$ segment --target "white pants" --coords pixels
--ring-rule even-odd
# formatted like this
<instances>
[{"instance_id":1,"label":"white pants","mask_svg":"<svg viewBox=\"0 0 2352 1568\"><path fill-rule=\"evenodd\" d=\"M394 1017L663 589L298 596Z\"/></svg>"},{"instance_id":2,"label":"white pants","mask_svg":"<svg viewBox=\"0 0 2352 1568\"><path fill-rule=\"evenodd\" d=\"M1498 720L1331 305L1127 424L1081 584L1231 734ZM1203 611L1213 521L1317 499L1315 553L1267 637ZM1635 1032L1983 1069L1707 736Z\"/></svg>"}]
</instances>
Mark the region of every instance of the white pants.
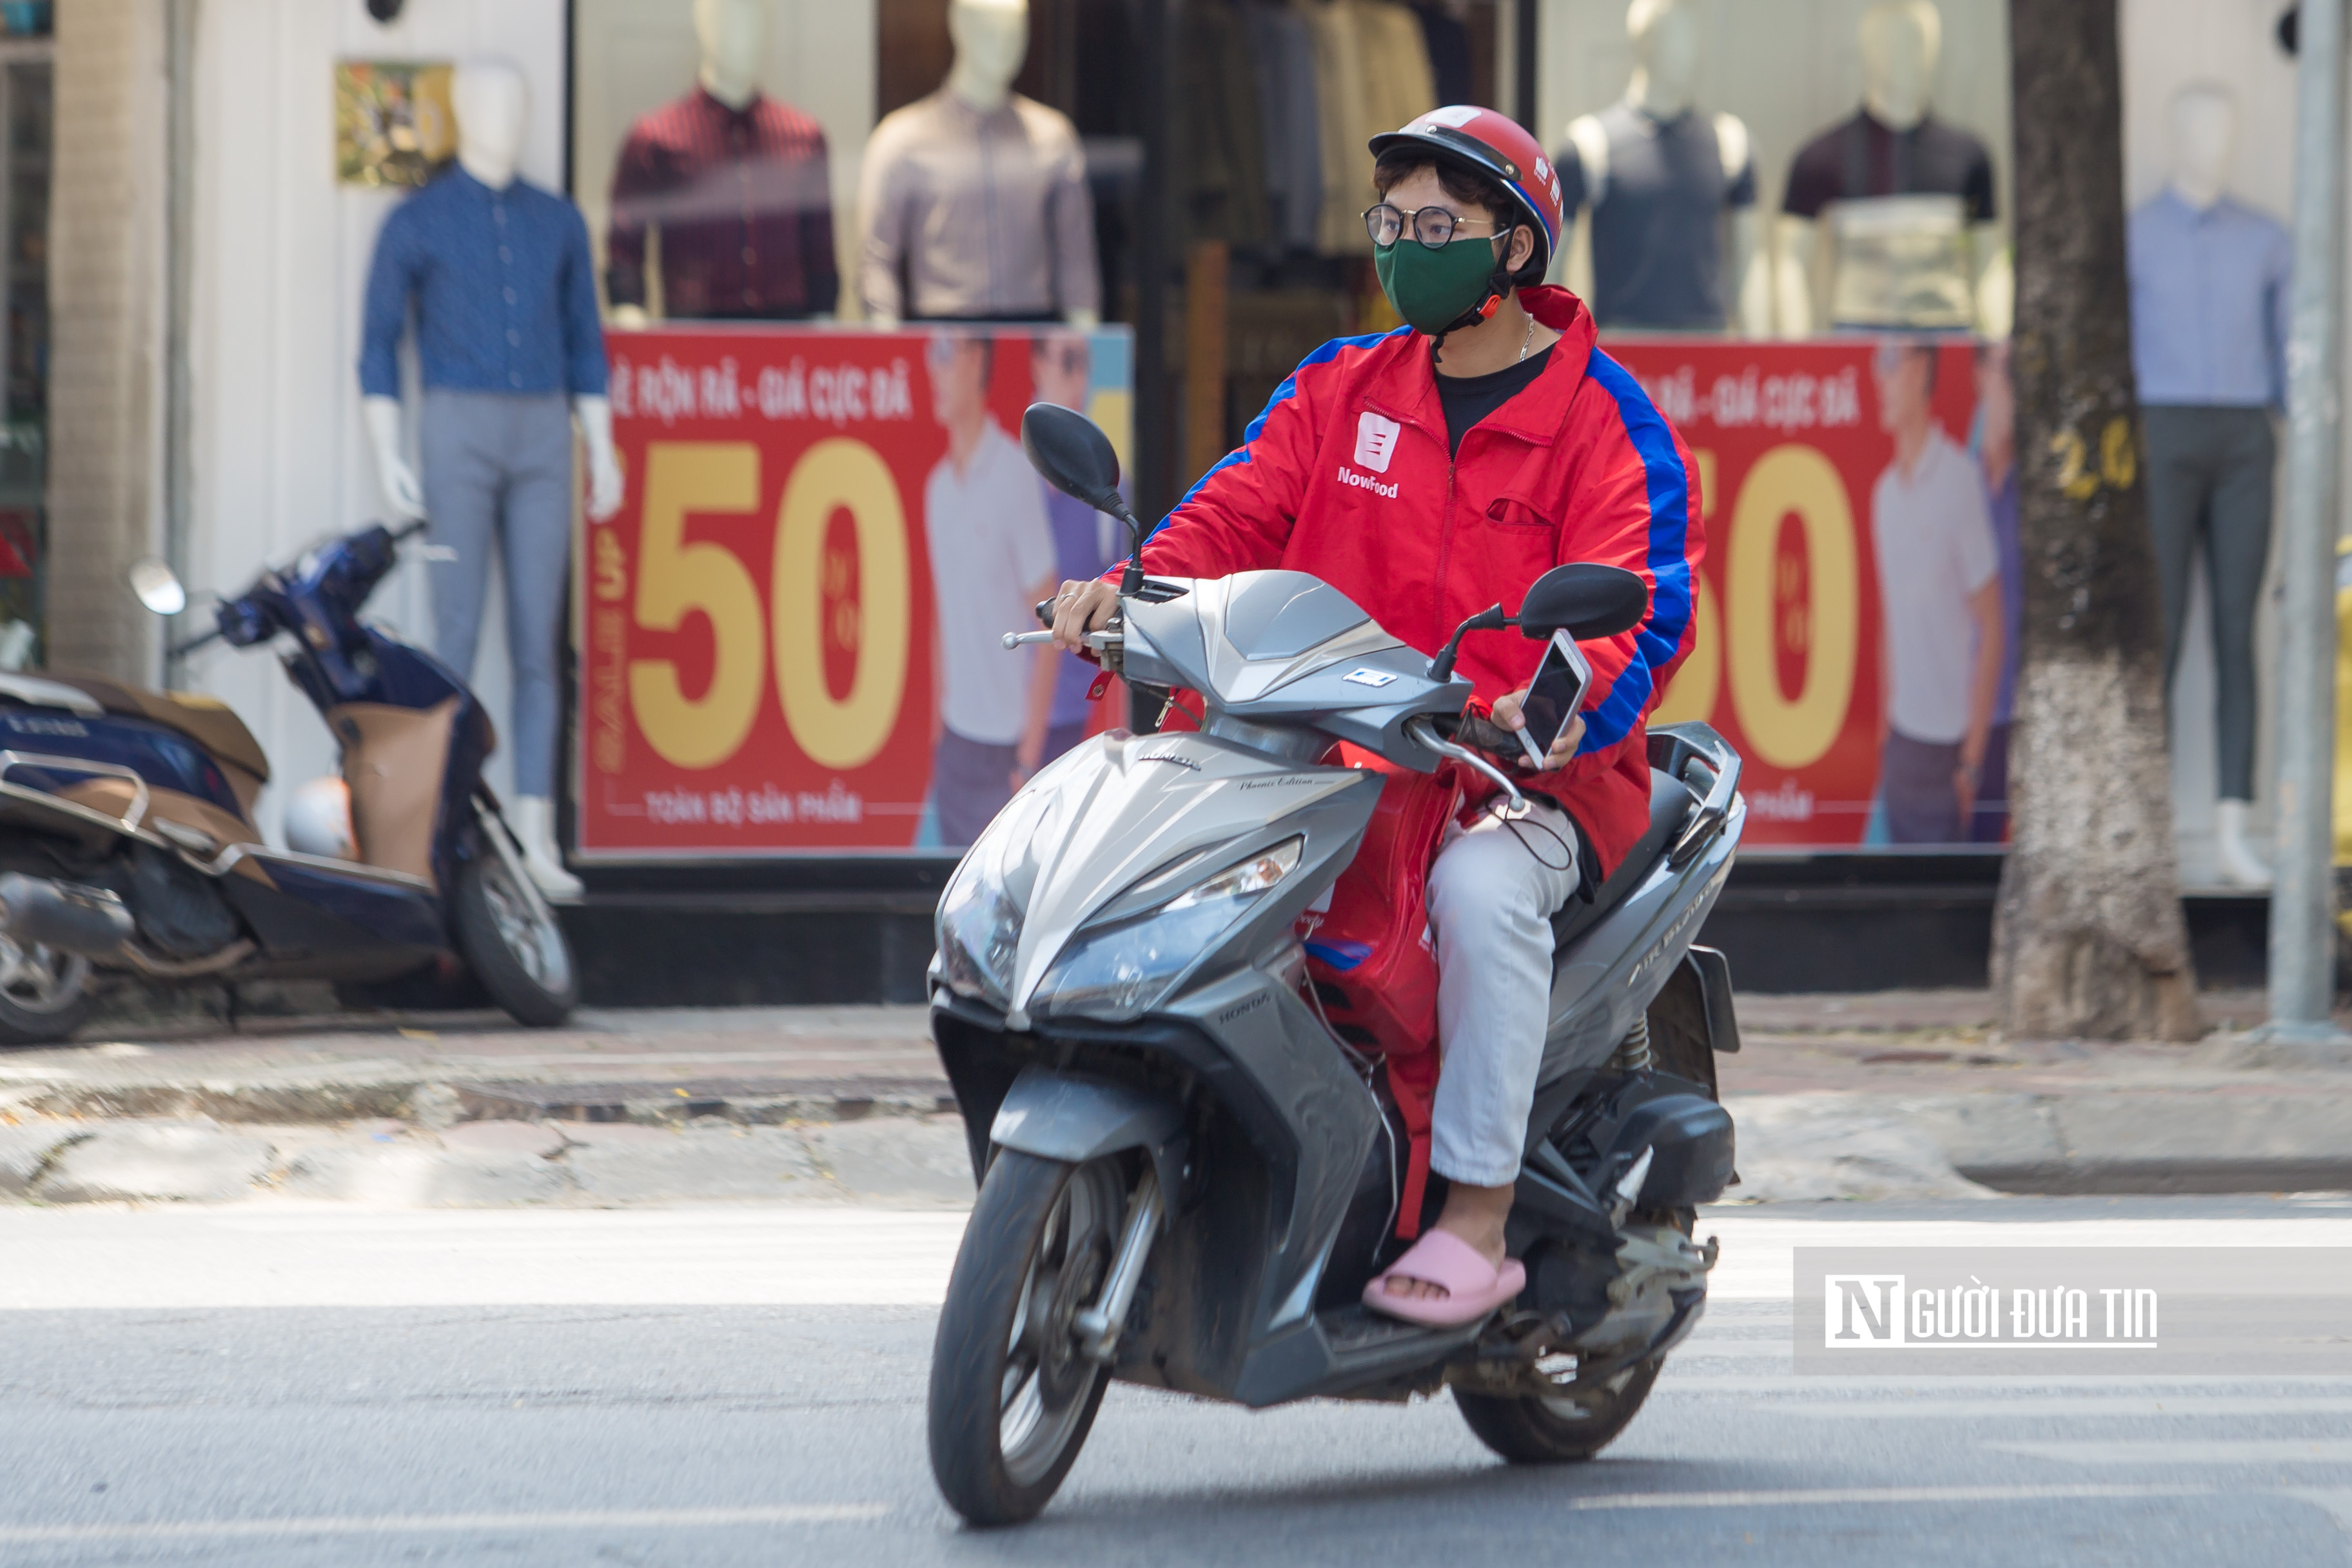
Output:
<instances>
[{"instance_id":1,"label":"white pants","mask_svg":"<svg viewBox=\"0 0 2352 1568\"><path fill-rule=\"evenodd\" d=\"M1486 1187L1516 1181L1547 1030L1554 945L1549 919L1578 889L1575 833L1564 811L1532 794L1530 814L1513 822L1486 815L1467 829L1450 824L1430 872L1427 899L1439 972L1439 1040L1444 1062L1433 1109L1432 1170L1452 1180Z\"/></svg>"}]
</instances>

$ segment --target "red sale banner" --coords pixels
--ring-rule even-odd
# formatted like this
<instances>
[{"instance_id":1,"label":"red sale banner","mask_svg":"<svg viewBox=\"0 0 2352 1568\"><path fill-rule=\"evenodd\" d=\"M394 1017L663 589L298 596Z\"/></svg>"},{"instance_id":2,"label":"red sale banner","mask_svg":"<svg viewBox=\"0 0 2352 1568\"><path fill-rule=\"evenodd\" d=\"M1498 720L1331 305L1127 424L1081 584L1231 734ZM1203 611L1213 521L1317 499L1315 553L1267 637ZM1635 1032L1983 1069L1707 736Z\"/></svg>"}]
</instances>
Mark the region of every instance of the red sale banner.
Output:
<instances>
[{"instance_id":1,"label":"red sale banner","mask_svg":"<svg viewBox=\"0 0 2352 1568\"><path fill-rule=\"evenodd\" d=\"M2020 589L2005 348L1896 340L1764 345L1624 336L1603 345L1639 378L1692 448L1703 488L1707 549L1696 605L1697 640L1654 722L1706 720L1742 752L1750 844L1800 846L1998 844L2005 835L2006 744Z\"/></svg>"},{"instance_id":2,"label":"red sale banner","mask_svg":"<svg viewBox=\"0 0 2352 1568\"><path fill-rule=\"evenodd\" d=\"M1058 653L1001 648L1002 633L1034 627L1029 606L1065 577L1097 574L1117 552L1116 524L1045 490L1016 447L1020 411L1040 397L1085 410L1127 447L1131 347L1124 329L866 332L667 329L612 334L612 406L628 489L619 514L587 528L578 561L580 849L590 858L689 858L944 848L966 843L1028 773L1105 722L1108 701L1089 697L1094 669Z\"/></svg>"},{"instance_id":3,"label":"red sale banner","mask_svg":"<svg viewBox=\"0 0 2352 1568\"><path fill-rule=\"evenodd\" d=\"M1127 454L1132 346L1124 331L851 331L663 329L611 335L615 430L629 480L622 511L586 531L578 561L580 843L586 857L612 860L947 850L968 843L1030 771L1110 721L1112 697L1091 697L1094 669L1065 656L1001 648L1002 633L1033 626L1028 606L1063 578L1095 576L1123 552L1114 523L1045 489L1017 451L1020 410L1040 397L1087 411ZM1706 719L1743 752L1751 844L1818 847L1997 844L2005 837L2006 747L2020 589L2005 348L1862 338L1790 344L1614 336L1606 342L1683 433L1699 468L1707 540L1694 650L1670 689L1660 720Z\"/></svg>"}]
</instances>

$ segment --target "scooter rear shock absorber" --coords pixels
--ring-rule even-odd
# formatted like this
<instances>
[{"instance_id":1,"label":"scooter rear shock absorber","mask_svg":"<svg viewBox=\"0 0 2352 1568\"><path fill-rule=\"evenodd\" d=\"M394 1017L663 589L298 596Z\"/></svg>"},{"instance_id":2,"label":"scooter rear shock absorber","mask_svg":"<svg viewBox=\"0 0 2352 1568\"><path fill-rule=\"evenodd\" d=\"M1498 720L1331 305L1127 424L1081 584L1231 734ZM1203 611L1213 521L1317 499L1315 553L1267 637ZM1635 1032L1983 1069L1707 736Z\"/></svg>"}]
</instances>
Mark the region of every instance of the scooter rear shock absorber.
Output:
<instances>
[{"instance_id":1,"label":"scooter rear shock absorber","mask_svg":"<svg viewBox=\"0 0 2352 1568\"><path fill-rule=\"evenodd\" d=\"M1627 1073L1648 1069L1653 1064L1648 1021L1645 1014L1637 1017L1633 1026L1619 1044L1611 1060L1611 1066L1615 1070Z\"/></svg>"}]
</instances>

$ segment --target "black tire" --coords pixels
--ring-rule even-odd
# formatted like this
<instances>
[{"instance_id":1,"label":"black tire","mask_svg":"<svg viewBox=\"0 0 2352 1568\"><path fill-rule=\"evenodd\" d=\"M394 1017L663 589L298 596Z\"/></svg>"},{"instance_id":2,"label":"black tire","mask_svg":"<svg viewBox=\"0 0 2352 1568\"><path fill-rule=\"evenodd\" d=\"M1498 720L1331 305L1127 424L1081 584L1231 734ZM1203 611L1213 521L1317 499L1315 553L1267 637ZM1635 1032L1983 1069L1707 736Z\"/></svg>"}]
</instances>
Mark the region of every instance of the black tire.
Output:
<instances>
[{"instance_id":1,"label":"black tire","mask_svg":"<svg viewBox=\"0 0 2352 1568\"><path fill-rule=\"evenodd\" d=\"M1661 1358L1636 1364L1613 1389L1603 1384L1573 1396L1495 1396L1454 1389L1453 1397L1472 1433L1498 1456L1514 1464L1547 1464L1589 1460L1620 1435L1641 1409L1664 1363Z\"/></svg>"},{"instance_id":2,"label":"black tire","mask_svg":"<svg viewBox=\"0 0 2352 1568\"><path fill-rule=\"evenodd\" d=\"M26 950L0 935L0 1047L31 1047L65 1041L86 1021L97 1004L90 988L91 968L87 959L59 953L43 945Z\"/></svg>"},{"instance_id":3,"label":"black tire","mask_svg":"<svg viewBox=\"0 0 2352 1568\"><path fill-rule=\"evenodd\" d=\"M482 843L477 854L459 867L453 899L453 921L461 953L493 1001L527 1026L550 1027L562 1024L579 1001L577 969L554 912L490 844ZM485 821L484 833L502 831L497 825Z\"/></svg>"},{"instance_id":4,"label":"black tire","mask_svg":"<svg viewBox=\"0 0 2352 1568\"><path fill-rule=\"evenodd\" d=\"M1116 1164L1107 1160L1075 1166L1008 1150L998 1152L983 1183L956 1260L937 1330L929 1394L929 1447L935 1479L947 1502L971 1524L995 1527L1034 1519L1055 1493L1085 1442L1108 1382L1106 1368L1077 1354L1067 1328L1072 1314L1099 1292L1118 1242L1128 1190ZM1026 1426L1018 1424L1034 1394L1036 1413ZM1007 1456L1007 1422L1013 1422L1017 1440Z\"/></svg>"}]
</instances>

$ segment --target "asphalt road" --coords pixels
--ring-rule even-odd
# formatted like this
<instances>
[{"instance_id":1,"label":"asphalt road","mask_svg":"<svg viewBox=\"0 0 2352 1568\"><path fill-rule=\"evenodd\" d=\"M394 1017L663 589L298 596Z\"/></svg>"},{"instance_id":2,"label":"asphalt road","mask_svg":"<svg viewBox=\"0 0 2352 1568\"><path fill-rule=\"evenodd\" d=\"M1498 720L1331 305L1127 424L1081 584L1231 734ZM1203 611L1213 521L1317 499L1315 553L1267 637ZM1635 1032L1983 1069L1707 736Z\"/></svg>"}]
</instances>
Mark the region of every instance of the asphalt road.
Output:
<instances>
[{"instance_id":1,"label":"asphalt road","mask_svg":"<svg viewBox=\"0 0 2352 1568\"><path fill-rule=\"evenodd\" d=\"M1708 1219L1726 1245L1716 1304L1629 1433L1597 1463L1548 1471L1507 1468L1474 1442L1445 1399L1404 1407L1326 1404L1257 1414L1118 1387L1060 1500L1035 1526L988 1535L961 1531L933 1493L923 1452L923 1394L935 1300L957 1235L955 1215L764 1209L380 1215L337 1208L0 1212L0 1564L708 1564L1585 1563L2303 1564L2352 1560L2352 1381L1824 1380L1791 1371L1786 1265L1792 1243L1978 1240L2008 1244L2352 1243L2352 1204L2340 1200L2022 1200L1721 1212Z\"/></svg>"}]
</instances>

